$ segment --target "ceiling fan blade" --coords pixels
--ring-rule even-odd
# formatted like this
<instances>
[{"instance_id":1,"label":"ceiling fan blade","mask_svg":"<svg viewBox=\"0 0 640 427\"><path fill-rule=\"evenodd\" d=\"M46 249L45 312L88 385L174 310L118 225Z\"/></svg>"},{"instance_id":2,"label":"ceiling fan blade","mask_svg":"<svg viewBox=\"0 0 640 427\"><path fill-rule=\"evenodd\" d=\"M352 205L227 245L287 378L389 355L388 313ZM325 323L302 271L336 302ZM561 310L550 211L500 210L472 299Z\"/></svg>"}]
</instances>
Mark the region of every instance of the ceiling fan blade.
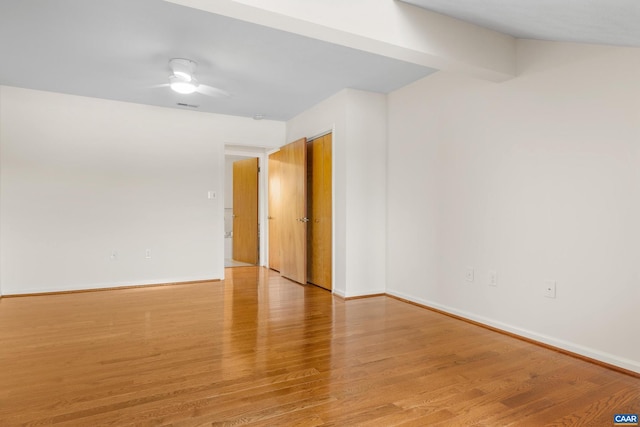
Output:
<instances>
[{"instance_id":1,"label":"ceiling fan blade","mask_svg":"<svg viewBox=\"0 0 640 427\"><path fill-rule=\"evenodd\" d=\"M160 84L149 86L149 88L153 89L157 88L168 87L171 85L168 83L164 83L166 84Z\"/></svg>"},{"instance_id":2,"label":"ceiling fan blade","mask_svg":"<svg viewBox=\"0 0 640 427\"><path fill-rule=\"evenodd\" d=\"M199 84L196 90L196 91L200 93L208 96L217 97L229 97L230 95L229 93L221 89L205 85Z\"/></svg>"}]
</instances>

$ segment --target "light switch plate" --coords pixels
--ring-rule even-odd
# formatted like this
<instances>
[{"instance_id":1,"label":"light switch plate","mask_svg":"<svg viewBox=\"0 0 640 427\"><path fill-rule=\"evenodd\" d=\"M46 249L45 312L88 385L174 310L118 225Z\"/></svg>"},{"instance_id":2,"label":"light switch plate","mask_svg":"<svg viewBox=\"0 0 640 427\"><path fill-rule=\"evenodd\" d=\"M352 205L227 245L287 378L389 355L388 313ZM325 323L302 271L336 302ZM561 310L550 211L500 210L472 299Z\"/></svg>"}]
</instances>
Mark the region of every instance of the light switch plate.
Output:
<instances>
[{"instance_id":1,"label":"light switch plate","mask_svg":"<svg viewBox=\"0 0 640 427\"><path fill-rule=\"evenodd\" d=\"M474 280L474 270L472 267L468 267L466 271L466 281L469 282L473 282Z\"/></svg>"},{"instance_id":2,"label":"light switch plate","mask_svg":"<svg viewBox=\"0 0 640 427\"><path fill-rule=\"evenodd\" d=\"M497 271L495 270L489 270L489 286L497 287Z\"/></svg>"}]
</instances>

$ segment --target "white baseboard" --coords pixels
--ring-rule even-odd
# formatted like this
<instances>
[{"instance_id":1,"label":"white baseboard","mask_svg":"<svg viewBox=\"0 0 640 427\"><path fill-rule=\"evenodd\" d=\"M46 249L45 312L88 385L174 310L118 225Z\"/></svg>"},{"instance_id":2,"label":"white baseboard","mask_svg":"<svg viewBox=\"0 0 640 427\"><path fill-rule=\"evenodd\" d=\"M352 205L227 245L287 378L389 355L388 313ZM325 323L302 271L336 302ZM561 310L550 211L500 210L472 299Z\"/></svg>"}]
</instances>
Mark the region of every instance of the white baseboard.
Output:
<instances>
[{"instance_id":1,"label":"white baseboard","mask_svg":"<svg viewBox=\"0 0 640 427\"><path fill-rule=\"evenodd\" d=\"M342 291L333 289L335 290L332 291L333 294L338 296L339 297L344 298L342 299L346 298L346 294Z\"/></svg>"},{"instance_id":2,"label":"white baseboard","mask_svg":"<svg viewBox=\"0 0 640 427\"><path fill-rule=\"evenodd\" d=\"M193 276L195 277L188 277L135 281L113 282L97 283L81 286L49 287L32 287L22 288L18 290L11 290L3 293L3 296L40 294L70 292L77 292L112 289L116 288L125 287L150 286L159 285L177 284L190 282L207 281L213 281L222 280L217 278Z\"/></svg>"},{"instance_id":3,"label":"white baseboard","mask_svg":"<svg viewBox=\"0 0 640 427\"><path fill-rule=\"evenodd\" d=\"M423 299L399 292L387 290L387 294L393 296L457 316L476 322L516 335L551 346L579 355L628 370L640 374L640 361L636 361L621 357L611 354L546 335L514 326L488 318Z\"/></svg>"},{"instance_id":4,"label":"white baseboard","mask_svg":"<svg viewBox=\"0 0 640 427\"><path fill-rule=\"evenodd\" d=\"M333 295L334 294L344 299L354 299L371 297L378 296L383 296L387 293L383 290L379 292L374 292L363 294L348 294L341 291L333 291Z\"/></svg>"}]
</instances>

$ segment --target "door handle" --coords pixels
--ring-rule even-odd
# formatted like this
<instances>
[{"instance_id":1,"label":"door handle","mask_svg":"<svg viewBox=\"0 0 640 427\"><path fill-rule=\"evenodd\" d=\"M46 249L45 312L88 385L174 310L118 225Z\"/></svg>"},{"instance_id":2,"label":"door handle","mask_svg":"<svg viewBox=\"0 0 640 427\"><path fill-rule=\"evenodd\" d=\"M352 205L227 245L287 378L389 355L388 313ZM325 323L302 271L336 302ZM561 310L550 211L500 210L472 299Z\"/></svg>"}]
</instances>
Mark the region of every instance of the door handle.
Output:
<instances>
[{"instance_id":1,"label":"door handle","mask_svg":"<svg viewBox=\"0 0 640 427\"><path fill-rule=\"evenodd\" d=\"M298 221L305 223L310 221L309 218L305 217L301 217L303 218L297 218L297 222Z\"/></svg>"}]
</instances>

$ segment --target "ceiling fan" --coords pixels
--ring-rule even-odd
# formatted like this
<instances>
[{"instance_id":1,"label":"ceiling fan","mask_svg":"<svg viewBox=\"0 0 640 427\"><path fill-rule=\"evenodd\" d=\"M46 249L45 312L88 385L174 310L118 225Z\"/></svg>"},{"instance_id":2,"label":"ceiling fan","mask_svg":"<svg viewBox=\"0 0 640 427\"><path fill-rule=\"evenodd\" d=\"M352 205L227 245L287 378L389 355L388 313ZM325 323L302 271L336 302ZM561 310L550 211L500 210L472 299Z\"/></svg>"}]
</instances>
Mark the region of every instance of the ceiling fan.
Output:
<instances>
[{"instance_id":1,"label":"ceiling fan","mask_svg":"<svg viewBox=\"0 0 640 427\"><path fill-rule=\"evenodd\" d=\"M190 94L196 92L209 96L218 97L229 97L229 93L221 89L199 83L194 75L197 63L191 60L182 58L174 58L169 60L169 66L172 72L169 78L169 83L161 86L168 86L174 91L181 94Z\"/></svg>"}]
</instances>

